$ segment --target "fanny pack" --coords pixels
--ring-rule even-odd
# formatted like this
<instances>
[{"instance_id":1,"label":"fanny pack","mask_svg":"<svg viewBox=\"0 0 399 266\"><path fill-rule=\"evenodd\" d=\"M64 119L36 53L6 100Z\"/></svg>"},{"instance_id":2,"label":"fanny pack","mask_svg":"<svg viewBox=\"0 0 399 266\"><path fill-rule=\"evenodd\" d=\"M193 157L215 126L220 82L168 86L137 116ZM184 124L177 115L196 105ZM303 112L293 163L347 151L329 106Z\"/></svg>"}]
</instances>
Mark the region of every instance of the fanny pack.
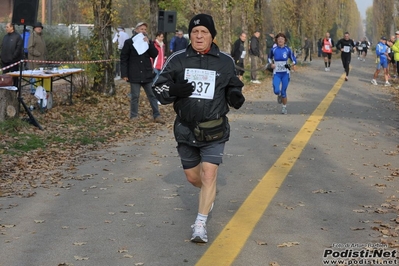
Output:
<instances>
[{"instance_id":1,"label":"fanny pack","mask_svg":"<svg viewBox=\"0 0 399 266\"><path fill-rule=\"evenodd\" d=\"M195 137L197 141L208 141L206 142L218 140L222 138L223 138L225 132L226 124L225 126L226 121L225 117L221 117L220 119L199 123L195 126L193 130Z\"/></svg>"}]
</instances>

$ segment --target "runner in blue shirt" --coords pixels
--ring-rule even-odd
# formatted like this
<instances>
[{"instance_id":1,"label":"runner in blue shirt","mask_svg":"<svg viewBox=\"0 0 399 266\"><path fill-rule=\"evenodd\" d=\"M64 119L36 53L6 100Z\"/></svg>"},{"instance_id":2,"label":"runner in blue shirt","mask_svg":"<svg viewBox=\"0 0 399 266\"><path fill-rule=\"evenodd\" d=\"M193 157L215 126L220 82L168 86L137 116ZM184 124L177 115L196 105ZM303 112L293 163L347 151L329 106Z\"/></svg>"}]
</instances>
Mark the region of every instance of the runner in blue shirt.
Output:
<instances>
[{"instance_id":1,"label":"runner in blue shirt","mask_svg":"<svg viewBox=\"0 0 399 266\"><path fill-rule=\"evenodd\" d=\"M290 80L290 66L288 60L290 59L293 64L293 70L295 70L295 66L297 62L296 58L294 54L290 48L286 46L287 39L284 33L278 33L275 38L276 46L272 48L268 57L269 65L272 70L273 68L273 88L274 92L277 96L277 100L280 105L282 102L282 114L287 114L286 103L287 105L287 95L286 91Z\"/></svg>"},{"instance_id":2,"label":"runner in blue shirt","mask_svg":"<svg viewBox=\"0 0 399 266\"><path fill-rule=\"evenodd\" d=\"M391 85L388 80L388 53L387 38L385 37L381 37L380 42L376 45L376 49L377 63L376 70L372 79L371 82L374 85L378 85L376 78L377 78L381 68L382 67L384 72L385 82L385 86L389 86ZM392 43L390 42L389 42L391 47Z\"/></svg>"}]
</instances>

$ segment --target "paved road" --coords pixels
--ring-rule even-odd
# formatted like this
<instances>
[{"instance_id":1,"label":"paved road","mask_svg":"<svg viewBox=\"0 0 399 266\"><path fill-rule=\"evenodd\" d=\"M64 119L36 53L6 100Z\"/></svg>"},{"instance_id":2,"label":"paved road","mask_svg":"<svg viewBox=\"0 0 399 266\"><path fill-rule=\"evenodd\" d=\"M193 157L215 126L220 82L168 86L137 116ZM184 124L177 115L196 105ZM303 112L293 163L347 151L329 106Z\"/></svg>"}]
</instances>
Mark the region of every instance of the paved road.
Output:
<instances>
[{"instance_id":1,"label":"paved road","mask_svg":"<svg viewBox=\"0 0 399 266\"><path fill-rule=\"evenodd\" d=\"M372 57L365 62L354 60L348 83L343 81L343 68L338 60L333 61L331 72L324 72L324 65L317 57L312 64L293 73L289 90L288 115L281 115L269 82L245 88L247 102L241 110L232 110L229 117L232 125L231 139L226 146L224 161L219 170L217 199L208 224L209 244L197 245L188 241L191 235L190 227L196 215L198 190L187 183L179 162L172 133L169 128L144 139L128 141L109 149L89 154L75 173L68 173L69 177L59 188L38 189L36 196L27 199L13 198L0 198L0 266L53 265L254 265L268 265L273 262L286 266L322 265L322 254L335 243L380 243L380 239L394 244L395 238L387 237L394 233L398 202L399 147L398 143L399 113L392 99L392 88L371 85L370 80L374 67ZM381 224L390 232L380 232ZM337 246L338 251L346 250Z\"/></svg>"}]
</instances>

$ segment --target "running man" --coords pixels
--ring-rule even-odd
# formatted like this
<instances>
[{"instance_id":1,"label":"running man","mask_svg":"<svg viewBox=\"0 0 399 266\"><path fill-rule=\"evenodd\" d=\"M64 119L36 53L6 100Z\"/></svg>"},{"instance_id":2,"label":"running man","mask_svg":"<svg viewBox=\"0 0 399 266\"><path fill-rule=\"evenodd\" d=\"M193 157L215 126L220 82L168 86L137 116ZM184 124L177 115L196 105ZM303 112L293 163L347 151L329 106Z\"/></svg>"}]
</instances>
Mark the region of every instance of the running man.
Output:
<instances>
[{"instance_id":1,"label":"running man","mask_svg":"<svg viewBox=\"0 0 399 266\"><path fill-rule=\"evenodd\" d=\"M323 38L321 42L322 44L322 54L324 58L325 69L326 73L328 71L330 71L331 60L332 54L332 49L334 46L334 41L330 38L330 34L328 32L325 34L325 38Z\"/></svg>"},{"instance_id":2,"label":"running man","mask_svg":"<svg viewBox=\"0 0 399 266\"><path fill-rule=\"evenodd\" d=\"M293 69L295 72L295 65L298 63L295 56L291 49L286 46L287 40L286 36L282 33L276 34L275 40L277 44L270 52L269 58L269 62L270 66L273 70L273 88L274 92L277 96L277 100L280 105L282 102L282 114L287 114L286 103L287 105L287 95L286 91L290 80L290 67L288 64L288 58L292 61L293 65Z\"/></svg>"},{"instance_id":3,"label":"running man","mask_svg":"<svg viewBox=\"0 0 399 266\"><path fill-rule=\"evenodd\" d=\"M378 85L376 79L382 67L384 71L385 82L384 86L389 86L391 85L388 80L388 53L387 38L385 37L381 37L380 42L377 44L376 49L377 63L376 70L372 79L371 82L374 85ZM389 40L390 45L392 46L392 44Z\"/></svg>"},{"instance_id":4,"label":"running man","mask_svg":"<svg viewBox=\"0 0 399 266\"><path fill-rule=\"evenodd\" d=\"M360 54L361 52L361 56L360 60L365 61L366 55L367 57L367 52L370 46L370 43L368 42L366 37L364 37L360 44L361 49Z\"/></svg>"},{"instance_id":5,"label":"running man","mask_svg":"<svg viewBox=\"0 0 399 266\"><path fill-rule=\"evenodd\" d=\"M337 43L336 47L341 51L341 60L346 74L345 81L348 81L349 69L349 67L351 59L351 54L353 50L355 47L354 41L350 38L350 34L347 32L344 33L344 38L340 39Z\"/></svg>"}]
</instances>

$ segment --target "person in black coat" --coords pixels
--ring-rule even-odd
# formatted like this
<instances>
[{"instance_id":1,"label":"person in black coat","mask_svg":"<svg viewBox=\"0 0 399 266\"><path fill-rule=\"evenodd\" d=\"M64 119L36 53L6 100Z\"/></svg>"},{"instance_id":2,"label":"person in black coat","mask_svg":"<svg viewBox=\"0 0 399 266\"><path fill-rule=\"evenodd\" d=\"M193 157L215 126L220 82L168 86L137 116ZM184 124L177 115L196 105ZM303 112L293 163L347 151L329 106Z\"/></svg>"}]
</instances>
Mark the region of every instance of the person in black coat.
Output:
<instances>
[{"instance_id":1,"label":"person in black coat","mask_svg":"<svg viewBox=\"0 0 399 266\"><path fill-rule=\"evenodd\" d=\"M23 41L20 35L16 32L13 24L7 23L5 28L7 33L4 37L2 43L2 47L0 56L1 58L1 67L3 68L11 65L20 61L23 57ZM10 68L4 70L3 73L11 72L19 70L19 64L18 64ZM13 78L14 86L18 87L18 78Z\"/></svg>"},{"instance_id":2,"label":"person in black coat","mask_svg":"<svg viewBox=\"0 0 399 266\"><path fill-rule=\"evenodd\" d=\"M232 49L231 56L233 57L237 67L238 67L237 72L239 79L242 81L243 76L244 72L244 60L246 53L245 48L245 44L244 46L247 37L246 33L242 32L239 38L235 42Z\"/></svg>"},{"instance_id":3,"label":"person in black coat","mask_svg":"<svg viewBox=\"0 0 399 266\"><path fill-rule=\"evenodd\" d=\"M134 120L138 118L138 108L139 104L140 88L143 87L151 106L153 113L154 121L158 123L165 123L161 117L158 107L158 102L152 90L152 85L154 74L151 59L155 59L158 55L158 51L151 40L147 36L147 24L144 22L139 22L136 26L134 32L133 37L126 40L122 49L120 57L121 67L121 75L122 79L130 83L131 89L131 98L130 119Z\"/></svg>"}]
</instances>

